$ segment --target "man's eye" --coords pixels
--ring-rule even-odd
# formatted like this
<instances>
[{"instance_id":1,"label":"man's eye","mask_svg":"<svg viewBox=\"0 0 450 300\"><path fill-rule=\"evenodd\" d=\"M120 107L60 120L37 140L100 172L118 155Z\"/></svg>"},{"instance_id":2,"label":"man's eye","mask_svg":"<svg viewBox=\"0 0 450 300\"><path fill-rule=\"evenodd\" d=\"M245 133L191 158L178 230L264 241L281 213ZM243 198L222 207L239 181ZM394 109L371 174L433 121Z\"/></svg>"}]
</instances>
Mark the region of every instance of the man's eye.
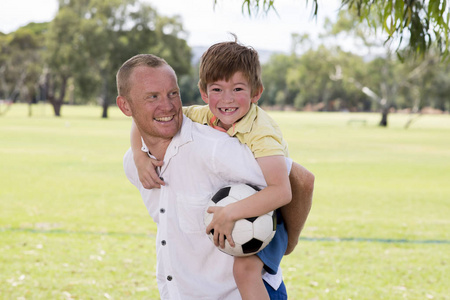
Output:
<instances>
[{"instance_id":1,"label":"man's eye","mask_svg":"<svg viewBox=\"0 0 450 300\"><path fill-rule=\"evenodd\" d=\"M171 93L170 92L170 97L177 97L179 95L179 91L175 91Z\"/></svg>"}]
</instances>

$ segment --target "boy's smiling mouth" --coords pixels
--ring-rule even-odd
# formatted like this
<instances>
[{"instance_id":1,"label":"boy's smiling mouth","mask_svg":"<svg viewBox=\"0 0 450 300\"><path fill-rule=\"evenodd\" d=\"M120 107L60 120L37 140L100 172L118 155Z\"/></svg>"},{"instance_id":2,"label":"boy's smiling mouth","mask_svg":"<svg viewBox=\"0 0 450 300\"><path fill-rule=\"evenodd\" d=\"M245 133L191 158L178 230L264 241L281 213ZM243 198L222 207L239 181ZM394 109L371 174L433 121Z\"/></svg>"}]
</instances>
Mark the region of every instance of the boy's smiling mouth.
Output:
<instances>
[{"instance_id":1,"label":"boy's smiling mouth","mask_svg":"<svg viewBox=\"0 0 450 300\"><path fill-rule=\"evenodd\" d=\"M222 112L229 113L233 112L237 110L237 108L220 108L218 109Z\"/></svg>"}]
</instances>

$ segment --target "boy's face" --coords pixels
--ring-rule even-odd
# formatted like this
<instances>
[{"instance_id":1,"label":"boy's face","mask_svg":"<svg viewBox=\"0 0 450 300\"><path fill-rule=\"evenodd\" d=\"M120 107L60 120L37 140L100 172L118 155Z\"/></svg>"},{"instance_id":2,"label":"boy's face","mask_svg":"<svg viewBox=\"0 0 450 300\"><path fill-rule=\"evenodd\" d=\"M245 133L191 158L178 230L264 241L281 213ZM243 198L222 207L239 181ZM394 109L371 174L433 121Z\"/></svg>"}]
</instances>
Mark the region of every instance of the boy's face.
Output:
<instances>
[{"instance_id":1,"label":"boy's face","mask_svg":"<svg viewBox=\"0 0 450 300\"><path fill-rule=\"evenodd\" d=\"M242 72L236 72L228 81L222 80L217 81L207 84L207 91L200 91L203 100L208 103L211 111L219 120L219 126L227 130L236 122L246 115L249 110L252 103L256 103L259 99L263 90L263 87L252 97L251 87L248 81Z\"/></svg>"}]
</instances>

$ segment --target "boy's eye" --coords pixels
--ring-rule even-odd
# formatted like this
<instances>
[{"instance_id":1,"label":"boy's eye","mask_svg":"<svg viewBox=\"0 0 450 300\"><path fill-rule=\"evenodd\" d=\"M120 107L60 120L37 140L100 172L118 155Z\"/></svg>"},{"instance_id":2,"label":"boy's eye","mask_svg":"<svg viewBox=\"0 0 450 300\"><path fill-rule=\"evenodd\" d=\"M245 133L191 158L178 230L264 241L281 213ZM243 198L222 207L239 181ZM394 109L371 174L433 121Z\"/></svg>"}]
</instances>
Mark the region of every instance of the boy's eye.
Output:
<instances>
[{"instance_id":1,"label":"boy's eye","mask_svg":"<svg viewBox=\"0 0 450 300\"><path fill-rule=\"evenodd\" d=\"M241 88L235 88L235 91L243 91L245 89Z\"/></svg>"},{"instance_id":2,"label":"boy's eye","mask_svg":"<svg viewBox=\"0 0 450 300\"><path fill-rule=\"evenodd\" d=\"M220 88L212 88L211 90L214 92L220 92Z\"/></svg>"}]
</instances>

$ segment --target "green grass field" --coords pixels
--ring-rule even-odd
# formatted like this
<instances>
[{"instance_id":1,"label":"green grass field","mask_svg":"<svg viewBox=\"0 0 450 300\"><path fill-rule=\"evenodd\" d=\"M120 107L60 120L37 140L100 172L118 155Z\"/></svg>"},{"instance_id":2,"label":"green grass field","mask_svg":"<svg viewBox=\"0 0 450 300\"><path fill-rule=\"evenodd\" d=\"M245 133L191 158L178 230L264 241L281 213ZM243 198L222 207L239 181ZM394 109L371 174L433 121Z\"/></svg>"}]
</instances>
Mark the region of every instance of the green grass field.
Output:
<instances>
[{"instance_id":1,"label":"green grass field","mask_svg":"<svg viewBox=\"0 0 450 300\"><path fill-rule=\"evenodd\" d=\"M290 299L450 299L450 115L422 116L406 131L403 127L409 117L405 115L389 115L390 128L378 128L379 114L270 112L280 125L289 144L291 157L312 171L316 177L313 207L297 249L283 260L282 265ZM33 107L33 117L28 117L27 105L14 105L6 115L0 117L0 299L159 299L155 277L155 226L149 217L137 191L127 180L122 170L122 156L128 147L130 122L117 108L110 108L110 119L100 119L100 107L63 107L61 119L53 117L51 108L40 104ZM367 122L350 122L356 119Z\"/></svg>"}]
</instances>

